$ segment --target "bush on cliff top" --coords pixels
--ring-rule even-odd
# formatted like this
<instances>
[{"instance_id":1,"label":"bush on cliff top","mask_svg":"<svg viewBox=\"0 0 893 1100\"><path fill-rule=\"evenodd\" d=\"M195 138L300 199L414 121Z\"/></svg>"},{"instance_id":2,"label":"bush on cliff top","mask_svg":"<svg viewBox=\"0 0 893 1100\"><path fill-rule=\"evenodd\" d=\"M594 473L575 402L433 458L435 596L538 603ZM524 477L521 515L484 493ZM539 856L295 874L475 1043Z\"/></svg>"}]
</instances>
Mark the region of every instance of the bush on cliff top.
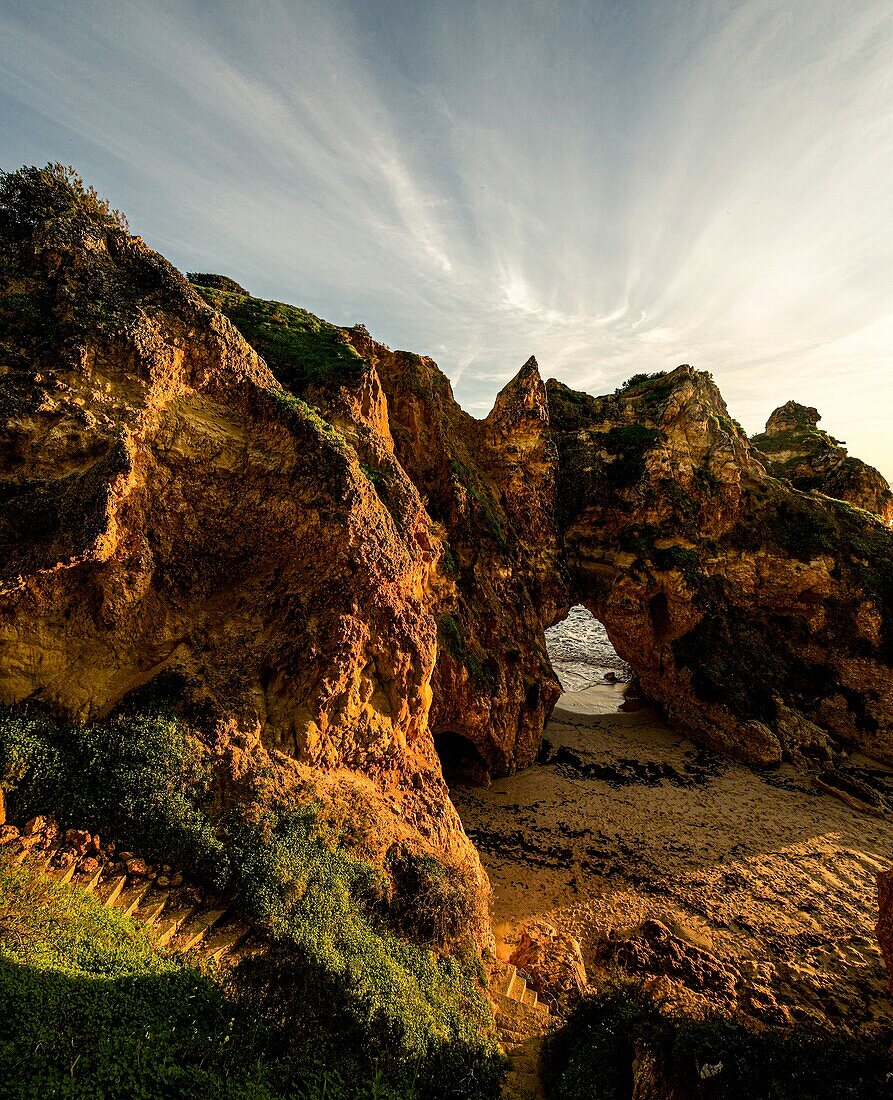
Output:
<instances>
[{"instance_id":1,"label":"bush on cliff top","mask_svg":"<svg viewBox=\"0 0 893 1100\"><path fill-rule=\"evenodd\" d=\"M177 718L130 713L88 726L59 722L45 715L7 714L0 723L0 783L7 792L10 812L18 821L37 813L55 813L63 826L71 824L112 835L151 858L177 863L235 899L245 915L268 926L277 944L277 967L289 967L298 1001L289 1008L289 993L279 988L269 960L246 973L240 995L256 1001L264 990L277 1006L271 1016L303 1013L325 1022L318 1044L332 1043L332 1064L338 1068L341 1048L362 1051L392 1083L418 1079L405 1096L496 1096L502 1071L476 955L460 944L448 955L397 934L418 932L406 924L388 876L346 851L318 825L315 807L248 799L250 814L238 808L223 815L215 812L213 768L202 745Z\"/></svg>"},{"instance_id":2,"label":"bush on cliff top","mask_svg":"<svg viewBox=\"0 0 893 1100\"><path fill-rule=\"evenodd\" d=\"M14 239L25 236L44 222L85 217L105 227L128 229L127 219L122 212L111 207L92 186L87 186L74 168L57 163L48 163L45 167L25 166L14 172L0 172L0 238Z\"/></svg>"}]
</instances>

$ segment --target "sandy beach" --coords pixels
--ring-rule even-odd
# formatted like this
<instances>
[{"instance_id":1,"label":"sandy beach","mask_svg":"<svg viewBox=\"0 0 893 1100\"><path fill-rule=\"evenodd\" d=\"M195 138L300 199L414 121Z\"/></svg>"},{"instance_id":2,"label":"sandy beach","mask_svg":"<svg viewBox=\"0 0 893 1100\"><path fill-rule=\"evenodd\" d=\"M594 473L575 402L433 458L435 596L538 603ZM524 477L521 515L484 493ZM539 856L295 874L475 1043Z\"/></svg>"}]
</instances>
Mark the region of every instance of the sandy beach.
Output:
<instances>
[{"instance_id":1,"label":"sandy beach","mask_svg":"<svg viewBox=\"0 0 893 1100\"><path fill-rule=\"evenodd\" d=\"M538 916L579 938L590 975L599 973L596 957L608 935L626 936L648 917L663 921L678 937L712 954L738 977L738 1005L751 1015L778 1021L812 1018L860 1027L890 1012L886 976L874 933L876 910L875 873L893 863L893 820L853 810L787 766L763 773L708 752L672 732L651 709L619 714L624 686L607 684L563 695L547 729L542 762L515 776L494 782L489 789L458 787L452 793L464 824L479 849L493 886L495 923L501 953L507 955L521 925ZM852 758L851 765L879 785L893 784L893 773L865 759Z\"/></svg>"}]
</instances>

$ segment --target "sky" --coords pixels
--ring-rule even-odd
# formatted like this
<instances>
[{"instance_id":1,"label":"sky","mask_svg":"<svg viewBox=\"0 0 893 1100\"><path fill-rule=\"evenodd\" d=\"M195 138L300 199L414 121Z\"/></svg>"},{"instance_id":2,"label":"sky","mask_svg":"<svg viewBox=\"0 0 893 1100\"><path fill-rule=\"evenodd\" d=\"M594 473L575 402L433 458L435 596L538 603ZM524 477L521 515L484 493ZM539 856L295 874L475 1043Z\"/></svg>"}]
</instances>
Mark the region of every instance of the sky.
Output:
<instances>
[{"instance_id":1,"label":"sky","mask_svg":"<svg viewBox=\"0 0 893 1100\"><path fill-rule=\"evenodd\" d=\"M774 407L792 398L820 409L825 428L893 479L893 9L887 0L509 0L169 0L5 0L0 9L0 168L59 160L72 165L130 218L131 228L183 270L224 272L258 295L293 302L339 324L364 323L382 342L435 357L469 413L485 416L496 392L533 353L543 374L594 393L608 392L633 373L671 368L683 361L713 372L733 415L751 432L759 430Z\"/></svg>"}]
</instances>

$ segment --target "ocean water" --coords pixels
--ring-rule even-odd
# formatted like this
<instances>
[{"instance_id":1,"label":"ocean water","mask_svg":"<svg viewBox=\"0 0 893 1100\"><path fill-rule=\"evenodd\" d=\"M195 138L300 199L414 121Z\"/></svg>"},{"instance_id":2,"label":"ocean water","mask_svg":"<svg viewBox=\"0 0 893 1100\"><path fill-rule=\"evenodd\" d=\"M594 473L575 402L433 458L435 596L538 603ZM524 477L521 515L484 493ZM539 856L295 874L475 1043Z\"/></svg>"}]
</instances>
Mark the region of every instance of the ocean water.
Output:
<instances>
[{"instance_id":1,"label":"ocean water","mask_svg":"<svg viewBox=\"0 0 893 1100\"><path fill-rule=\"evenodd\" d=\"M606 674L612 673L617 682L629 682L632 676L630 667L617 654L610 642L604 627L585 607L579 605L572 608L564 621L545 631L547 647L552 664L564 691L580 691L605 681Z\"/></svg>"}]
</instances>

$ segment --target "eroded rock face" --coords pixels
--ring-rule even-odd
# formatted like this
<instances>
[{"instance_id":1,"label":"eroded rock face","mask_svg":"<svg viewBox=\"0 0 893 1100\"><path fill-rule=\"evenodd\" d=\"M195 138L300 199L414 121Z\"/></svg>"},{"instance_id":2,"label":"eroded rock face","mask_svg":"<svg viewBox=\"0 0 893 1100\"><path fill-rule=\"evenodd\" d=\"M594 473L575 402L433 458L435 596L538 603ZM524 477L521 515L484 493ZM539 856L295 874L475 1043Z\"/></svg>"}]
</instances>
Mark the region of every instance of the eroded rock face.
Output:
<instances>
[{"instance_id":1,"label":"eroded rock face","mask_svg":"<svg viewBox=\"0 0 893 1100\"><path fill-rule=\"evenodd\" d=\"M893 494L888 483L878 470L856 458L850 457L842 443L817 427L821 417L816 409L790 401L773 412L767 423L765 432L752 438L751 442L773 476L788 479L794 487L802 491L814 490L845 501L879 515L886 523L893 525Z\"/></svg>"},{"instance_id":2,"label":"eroded rock face","mask_svg":"<svg viewBox=\"0 0 893 1100\"><path fill-rule=\"evenodd\" d=\"M384 500L357 453L392 455L378 380L366 370L354 388L357 448L314 409L287 392L227 318L206 303L167 262L108 218L69 213L1 227L0 326L0 701L9 705L33 698L72 719L101 719L131 692L164 676L212 717L218 750L229 757L234 779L250 768L273 766L283 787L313 779L315 794L361 804L386 845L389 834L472 869L481 887L481 925L486 923L486 881L448 797L429 731L431 683L437 651L436 592L440 537L415 488L391 457L394 496Z\"/></svg>"},{"instance_id":3,"label":"eroded rock face","mask_svg":"<svg viewBox=\"0 0 893 1100\"><path fill-rule=\"evenodd\" d=\"M878 891L878 904L879 914L876 929L878 940L889 975L889 981L891 992L893 992L893 869L878 873L877 877Z\"/></svg>"},{"instance_id":4,"label":"eroded rock face","mask_svg":"<svg viewBox=\"0 0 893 1100\"><path fill-rule=\"evenodd\" d=\"M489 416L481 422L466 414L454 399L450 383L431 359L390 349L374 341L363 327L340 331L292 307L212 291L205 296L228 314L262 353L284 386L322 411L352 445L397 525L423 531L436 565L427 587L428 605L437 623L438 653L432 681L431 729L435 735L460 736L476 758L466 770L476 779L488 772L503 774L533 762L543 727L561 690L546 653L544 629L566 613L569 603L556 520L557 452L551 437L546 391L534 359L530 359L500 393ZM326 327L332 342L327 353L334 366L328 373L308 367L302 332L309 324ZM282 323L291 324L296 337L290 344L282 338ZM266 318L278 324L271 339ZM342 340L355 357L345 357Z\"/></svg>"},{"instance_id":5,"label":"eroded rock face","mask_svg":"<svg viewBox=\"0 0 893 1100\"><path fill-rule=\"evenodd\" d=\"M443 581L437 605L439 648L433 683L432 730L461 734L475 746L489 769L500 774L531 763L537 753L542 731L561 690L546 653L544 632L569 606L555 515L557 452L551 438L545 389L533 358L498 395L492 412L483 422L472 419L455 403L449 383L432 361L386 349L352 334L356 346L373 361L386 393L397 458L426 499L430 516L443 527L448 552L440 562Z\"/></svg>"},{"instance_id":6,"label":"eroded rock face","mask_svg":"<svg viewBox=\"0 0 893 1100\"><path fill-rule=\"evenodd\" d=\"M131 691L170 675L214 715L237 772L262 754L350 786L399 830L405 825L452 859L474 858L446 795L431 736L460 737L481 775L506 773L532 762L560 687L547 658L543 631L581 601L604 623L612 642L672 723L702 742L756 763L828 761L843 746L893 760L893 535L881 521L840 501L803 493L772 476L728 413L712 380L688 367L634 381L600 399L542 380L532 358L498 396L486 420L470 418L455 402L448 380L430 359L385 348L360 327L344 331L290 305L253 299L229 280L209 278L197 289L123 228L87 216L63 223L44 218L3 240L2 303L0 582L0 701L34 697L79 719L105 715ZM816 413L798 407L775 417L773 430L815 424Z\"/></svg>"},{"instance_id":7,"label":"eroded rock face","mask_svg":"<svg viewBox=\"0 0 893 1100\"><path fill-rule=\"evenodd\" d=\"M668 374L637 379L610 397L593 398L549 382L552 428L560 453L560 492L565 553L575 595L604 623L615 649L635 668L647 693L660 704L671 722L707 745L759 764L772 764L786 755L801 762L826 760L840 745L857 746L880 759L893 760L893 535L879 519L841 502L802 493L767 475L709 377L685 365Z\"/></svg>"}]
</instances>

